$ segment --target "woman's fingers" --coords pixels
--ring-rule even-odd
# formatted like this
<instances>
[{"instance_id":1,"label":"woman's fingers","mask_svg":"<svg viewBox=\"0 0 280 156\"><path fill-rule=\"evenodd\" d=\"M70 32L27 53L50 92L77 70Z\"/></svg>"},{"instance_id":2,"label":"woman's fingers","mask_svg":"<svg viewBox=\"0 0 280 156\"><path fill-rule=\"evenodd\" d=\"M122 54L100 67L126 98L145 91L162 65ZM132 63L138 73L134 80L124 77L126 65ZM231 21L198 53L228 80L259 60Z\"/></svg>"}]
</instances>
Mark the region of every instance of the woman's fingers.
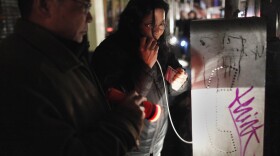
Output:
<instances>
[{"instance_id":1,"label":"woman's fingers","mask_svg":"<svg viewBox=\"0 0 280 156\"><path fill-rule=\"evenodd\" d=\"M157 41L151 38L147 38L145 37L140 39L140 53L143 60L151 69L153 67L157 59L159 47L157 44Z\"/></svg>"}]
</instances>

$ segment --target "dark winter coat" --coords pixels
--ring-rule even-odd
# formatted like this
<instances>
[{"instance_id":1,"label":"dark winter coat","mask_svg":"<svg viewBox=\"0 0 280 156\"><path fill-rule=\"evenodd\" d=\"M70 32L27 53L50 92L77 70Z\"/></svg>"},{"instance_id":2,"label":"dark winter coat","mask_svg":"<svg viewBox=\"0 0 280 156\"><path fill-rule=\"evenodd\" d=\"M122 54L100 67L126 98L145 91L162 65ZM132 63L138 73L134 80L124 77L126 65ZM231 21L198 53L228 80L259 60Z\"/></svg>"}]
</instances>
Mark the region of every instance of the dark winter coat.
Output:
<instances>
[{"instance_id":1,"label":"dark winter coat","mask_svg":"<svg viewBox=\"0 0 280 156\"><path fill-rule=\"evenodd\" d=\"M96 79L89 69L83 56L79 53L74 53L58 39L44 29L36 25L20 19L16 27L15 33L2 42L0 46L0 155L7 156L68 156L115 156L124 155L126 151L132 148L135 144L135 140L137 133L133 120L127 121L126 114L118 115L111 112L109 106L99 88Z\"/></svg>"},{"instance_id":2,"label":"dark winter coat","mask_svg":"<svg viewBox=\"0 0 280 156\"><path fill-rule=\"evenodd\" d=\"M133 151L128 155L150 156L150 152L155 156L160 154L167 129L168 119L166 92L170 92L169 86L166 81L165 84L168 86L164 87L164 81L163 76L165 73L168 65L169 65L176 69L176 68L181 67L173 53L164 53L160 47L158 59L161 66L156 63L152 69L147 66L141 59L139 56L138 48L133 47L135 44L128 38L123 37L122 34L116 33L106 39L98 46L93 54L91 66L97 73L105 90L107 90L112 87L119 89L123 92L128 93L135 90L143 96L147 97L148 101L161 105L162 113L160 117L157 121L152 123L147 120L145 120L143 129L140 138L140 148ZM186 85L184 85L180 91L186 90Z\"/></svg>"}]
</instances>

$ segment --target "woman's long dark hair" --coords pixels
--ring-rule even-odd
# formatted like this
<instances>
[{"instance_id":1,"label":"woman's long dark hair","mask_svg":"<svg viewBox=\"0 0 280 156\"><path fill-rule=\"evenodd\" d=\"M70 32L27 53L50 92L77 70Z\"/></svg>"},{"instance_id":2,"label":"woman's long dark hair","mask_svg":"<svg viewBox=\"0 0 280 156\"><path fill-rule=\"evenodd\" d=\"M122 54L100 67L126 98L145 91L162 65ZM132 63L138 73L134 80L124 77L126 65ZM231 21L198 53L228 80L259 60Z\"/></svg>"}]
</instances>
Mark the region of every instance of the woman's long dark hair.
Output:
<instances>
[{"instance_id":1,"label":"woman's long dark hair","mask_svg":"<svg viewBox=\"0 0 280 156\"><path fill-rule=\"evenodd\" d=\"M126 7L120 16L118 28L117 34L118 33L125 39L123 40L128 40L129 43L131 48L139 47L140 39L142 35L140 30L140 26L144 17L154 12L155 9L164 9L166 18L169 10L169 5L163 0L130 0L127 5ZM160 49L165 50L167 50L167 38L168 32L169 34L168 28L165 28L164 34L158 39L158 43L160 47ZM154 18L153 20L153 25L154 23Z\"/></svg>"}]
</instances>

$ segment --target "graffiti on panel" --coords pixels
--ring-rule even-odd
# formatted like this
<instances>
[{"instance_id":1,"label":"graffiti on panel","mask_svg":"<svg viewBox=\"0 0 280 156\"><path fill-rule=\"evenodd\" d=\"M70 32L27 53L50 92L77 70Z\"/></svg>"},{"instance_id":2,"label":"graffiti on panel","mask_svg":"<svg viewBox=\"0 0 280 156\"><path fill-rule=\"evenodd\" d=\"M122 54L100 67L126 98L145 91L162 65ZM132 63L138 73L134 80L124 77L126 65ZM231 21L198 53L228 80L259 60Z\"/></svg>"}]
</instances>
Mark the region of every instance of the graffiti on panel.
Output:
<instances>
[{"instance_id":1,"label":"graffiti on panel","mask_svg":"<svg viewBox=\"0 0 280 156\"><path fill-rule=\"evenodd\" d=\"M239 93L239 89L237 87L236 91L236 95L235 98L232 103L228 106L230 114L234 123L234 125L238 134L239 143L240 147L240 156L245 156L245 155L247 148L251 141L251 139L255 139L256 143L260 143L260 138L258 135L257 131L261 128L263 128L264 124L262 123L258 117L258 112L255 110L253 105L254 101L254 97L252 97L247 100L248 99L243 99L243 95L244 96L251 91L254 87L250 87L247 91L243 93ZM242 141L243 139L241 138L245 138L244 142Z\"/></svg>"},{"instance_id":2,"label":"graffiti on panel","mask_svg":"<svg viewBox=\"0 0 280 156\"><path fill-rule=\"evenodd\" d=\"M192 70L192 103L193 145L193 154L201 156L205 155L228 156L255 156L262 155L264 124L264 99L266 48L266 30L264 25L256 26L249 22L244 24L239 23L233 24L228 21L224 22L216 21L220 24L197 22L192 28L191 36L192 56L191 60Z\"/></svg>"}]
</instances>

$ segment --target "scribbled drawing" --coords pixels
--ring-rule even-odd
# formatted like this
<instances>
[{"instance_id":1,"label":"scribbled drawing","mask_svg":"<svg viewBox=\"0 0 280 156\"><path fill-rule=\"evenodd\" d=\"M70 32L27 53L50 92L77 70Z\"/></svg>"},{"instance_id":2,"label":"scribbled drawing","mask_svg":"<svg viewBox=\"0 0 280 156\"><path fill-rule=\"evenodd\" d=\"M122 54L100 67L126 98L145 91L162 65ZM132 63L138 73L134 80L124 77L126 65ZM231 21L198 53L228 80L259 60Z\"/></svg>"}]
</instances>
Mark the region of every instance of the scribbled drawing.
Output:
<instances>
[{"instance_id":1,"label":"scribbled drawing","mask_svg":"<svg viewBox=\"0 0 280 156\"><path fill-rule=\"evenodd\" d=\"M260 44L255 45L255 48L250 50L251 54L254 56L255 60L257 60L263 57L265 57L265 46L259 43Z\"/></svg>"},{"instance_id":2,"label":"scribbled drawing","mask_svg":"<svg viewBox=\"0 0 280 156\"><path fill-rule=\"evenodd\" d=\"M216 44L217 41L219 41L219 35L217 34L209 34L204 36L203 36L198 40L200 44L200 46L205 48L206 50L207 48L207 53L209 56L210 57L217 55L221 49L220 44Z\"/></svg>"},{"instance_id":3,"label":"scribbled drawing","mask_svg":"<svg viewBox=\"0 0 280 156\"><path fill-rule=\"evenodd\" d=\"M228 33L222 33L218 34L211 34L203 36L199 38L201 49L204 49L204 54L202 57L204 67L203 71L204 79L204 84L205 88L210 88L210 87L219 89L223 87L229 88L233 88L236 84L238 80L242 70L242 61L246 60L253 57L256 60L264 56L265 52L265 46L260 44L260 43L255 45L254 49L250 49L246 44L248 39L247 39L241 35L232 34ZM230 91L231 89L227 90Z\"/></svg>"}]
</instances>

